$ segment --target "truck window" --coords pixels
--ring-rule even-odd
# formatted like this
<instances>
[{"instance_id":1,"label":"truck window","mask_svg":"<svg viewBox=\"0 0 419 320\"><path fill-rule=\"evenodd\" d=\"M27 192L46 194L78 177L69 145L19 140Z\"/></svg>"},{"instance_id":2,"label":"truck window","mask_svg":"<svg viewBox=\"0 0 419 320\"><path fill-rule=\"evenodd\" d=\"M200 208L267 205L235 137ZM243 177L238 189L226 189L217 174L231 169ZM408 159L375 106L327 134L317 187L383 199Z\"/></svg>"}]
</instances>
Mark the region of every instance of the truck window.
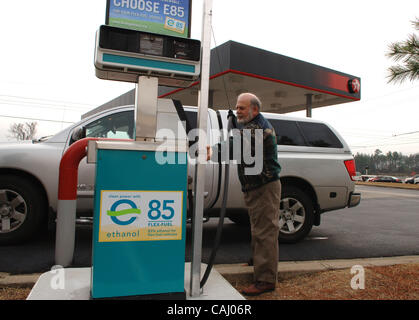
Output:
<instances>
[{"instance_id":1,"label":"truck window","mask_svg":"<svg viewBox=\"0 0 419 320\"><path fill-rule=\"evenodd\" d=\"M187 111L185 110L186 117L190 124L191 128L191 130L197 128L197 112L193 111Z\"/></svg>"},{"instance_id":2,"label":"truck window","mask_svg":"<svg viewBox=\"0 0 419 320\"><path fill-rule=\"evenodd\" d=\"M333 132L326 125L322 123L302 122L298 122L298 125L302 131L304 136L309 144L309 146L315 147L338 148L343 148L343 145Z\"/></svg>"},{"instance_id":3,"label":"truck window","mask_svg":"<svg viewBox=\"0 0 419 320\"><path fill-rule=\"evenodd\" d=\"M109 115L101 118L92 122L85 126L86 128L86 137L110 138L117 139L133 139L134 133L134 111L126 111Z\"/></svg>"},{"instance_id":4,"label":"truck window","mask_svg":"<svg viewBox=\"0 0 419 320\"><path fill-rule=\"evenodd\" d=\"M277 144L280 145L303 146L306 146L303 136L301 134L296 122L287 120L268 119L274 128L277 138Z\"/></svg>"}]
</instances>

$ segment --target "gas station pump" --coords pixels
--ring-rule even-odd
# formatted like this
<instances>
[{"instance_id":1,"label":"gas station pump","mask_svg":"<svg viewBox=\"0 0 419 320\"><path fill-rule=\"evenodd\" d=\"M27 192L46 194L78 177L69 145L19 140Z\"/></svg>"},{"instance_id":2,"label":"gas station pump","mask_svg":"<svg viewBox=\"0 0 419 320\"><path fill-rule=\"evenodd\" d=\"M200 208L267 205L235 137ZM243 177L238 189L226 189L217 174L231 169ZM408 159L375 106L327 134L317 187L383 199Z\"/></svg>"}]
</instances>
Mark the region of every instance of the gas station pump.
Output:
<instances>
[{"instance_id":1,"label":"gas station pump","mask_svg":"<svg viewBox=\"0 0 419 320\"><path fill-rule=\"evenodd\" d=\"M97 77L128 82L136 78L135 133L135 142L107 141L88 141L88 163L96 163L96 176L94 206L91 293L92 299L127 297L134 297L186 299L184 284L187 188L188 184L187 160L188 144L186 135L173 134L173 139L160 139L157 132L169 122L179 123L174 101L158 99L158 83L178 85L196 80L200 73L200 41L105 26L101 26L96 39L95 63Z\"/></svg>"},{"instance_id":2,"label":"gas station pump","mask_svg":"<svg viewBox=\"0 0 419 320\"><path fill-rule=\"evenodd\" d=\"M212 0L204 0L203 47L200 41L166 34L157 34L135 29L131 30L107 25L101 26L96 35L95 66L97 78L136 83L135 116L135 141L129 141L89 138L74 144L77 148L69 148L69 156L60 163L60 191L57 219L56 263L65 267L71 264L74 248L74 232L77 165L86 152L83 148L87 144L87 162L96 164L96 175L94 203L92 263L90 282L90 299L136 298L141 299L186 299L185 288L185 248L188 183L188 141L185 132L180 130L169 136L161 134L161 129L169 129L166 124L177 123L183 109L181 102L158 98L158 85L186 87L201 77L200 105L198 110L199 150L206 150L206 129L209 83L210 26L212 11ZM195 174L194 220L192 228L193 248L190 283L190 295L197 298L201 293L199 280L201 266L204 169L206 153L200 152ZM68 180L70 188L63 188Z\"/></svg>"},{"instance_id":3,"label":"gas station pump","mask_svg":"<svg viewBox=\"0 0 419 320\"><path fill-rule=\"evenodd\" d=\"M164 294L173 299L185 299L184 285L187 183L187 139L171 141L144 141L126 142L90 141L88 149L88 162L96 162L96 181L94 207L92 269L91 298L105 298ZM177 115L171 100L158 102L156 113L157 121L172 114ZM168 159L174 159L176 163L163 163Z\"/></svg>"},{"instance_id":4,"label":"gas station pump","mask_svg":"<svg viewBox=\"0 0 419 320\"><path fill-rule=\"evenodd\" d=\"M184 287L187 183L187 160L188 144L185 136L163 141L157 137L158 130L163 129L166 122L177 118L176 109L172 100L158 100L158 84L185 86L200 77L200 41L108 26L101 26L97 33L96 40L95 60L96 74L99 78L121 81L137 82L135 117L135 142L90 141L88 147L88 162L96 164L96 179L94 204L91 294L92 299L106 298L163 295L178 299L186 299Z\"/></svg>"}]
</instances>

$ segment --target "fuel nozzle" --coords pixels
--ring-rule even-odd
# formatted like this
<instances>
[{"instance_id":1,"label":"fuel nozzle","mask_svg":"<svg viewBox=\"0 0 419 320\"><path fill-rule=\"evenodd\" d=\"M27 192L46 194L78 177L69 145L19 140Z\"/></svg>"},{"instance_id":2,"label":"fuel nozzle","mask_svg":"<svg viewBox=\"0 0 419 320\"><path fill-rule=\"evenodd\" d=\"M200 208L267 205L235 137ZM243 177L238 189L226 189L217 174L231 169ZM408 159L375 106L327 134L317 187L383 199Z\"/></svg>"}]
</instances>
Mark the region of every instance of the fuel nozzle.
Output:
<instances>
[{"instance_id":1,"label":"fuel nozzle","mask_svg":"<svg viewBox=\"0 0 419 320\"><path fill-rule=\"evenodd\" d=\"M228 120L228 128L227 126L228 131L229 131L234 128L237 128L237 118L232 109L229 109L227 118Z\"/></svg>"}]
</instances>

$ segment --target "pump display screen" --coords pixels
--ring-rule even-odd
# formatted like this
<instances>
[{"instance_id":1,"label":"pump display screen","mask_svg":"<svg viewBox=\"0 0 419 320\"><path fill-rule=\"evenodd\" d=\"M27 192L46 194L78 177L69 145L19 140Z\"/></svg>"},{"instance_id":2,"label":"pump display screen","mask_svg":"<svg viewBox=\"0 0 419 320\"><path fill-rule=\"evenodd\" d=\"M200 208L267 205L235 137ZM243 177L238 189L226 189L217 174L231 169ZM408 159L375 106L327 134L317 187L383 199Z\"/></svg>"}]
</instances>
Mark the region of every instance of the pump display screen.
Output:
<instances>
[{"instance_id":1,"label":"pump display screen","mask_svg":"<svg viewBox=\"0 0 419 320\"><path fill-rule=\"evenodd\" d=\"M199 61L201 44L199 40L188 39L133 30L126 29L107 26L100 26L99 43L100 48L125 52L133 53L185 60L194 61Z\"/></svg>"},{"instance_id":2,"label":"pump display screen","mask_svg":"<svg viewBox=\"0 0 419 320\"><path fill-rule=\"evenodd\" d=\"M178 0L174 1L162 0L107 0L106 24L111 26L154 33L165 35L169 35L186 38L190 38L191 30L191 22L192 0Z\"/></svg>"},{"instance_id":3,"label":"pump display screen","mask_svg":"<svg viewBox=\"0 0 419 320\"><path fill-rule=\"evenodd\" d=\"M139 52L143 54L148 54L152 55L163 56L164 41L163 37L151 36L153 35L145 34L141 34L140 37L140 47Z\"/></svg>"}]
</instances>

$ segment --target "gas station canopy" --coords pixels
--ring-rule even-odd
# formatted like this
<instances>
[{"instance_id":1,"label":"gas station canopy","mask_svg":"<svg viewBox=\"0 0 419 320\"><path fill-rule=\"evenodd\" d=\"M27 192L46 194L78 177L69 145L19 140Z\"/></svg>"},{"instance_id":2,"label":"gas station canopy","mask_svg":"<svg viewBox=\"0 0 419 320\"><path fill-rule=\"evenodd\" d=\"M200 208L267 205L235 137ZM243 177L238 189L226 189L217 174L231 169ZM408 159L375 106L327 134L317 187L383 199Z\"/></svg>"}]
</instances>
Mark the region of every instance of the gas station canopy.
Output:
<instances>
[{"instance_id":1,"label":"gas station canopy","mask_svg":"<svg viewBox=\"0 0 419 320\"><path fill-rule=\"evenodd\" d=\"M307 110L307 115L311 117L311 109L361 100L360 78L358 77L264 50L236 42L229 41L211 50L211 58L209 106L214 109L220 109L235 108L236 99L239 94L245 92L252 92L259 96L263 104L262 111L276 113L286 113ZM178 88L159 86L159 98L169 98L179 100L186 106L198 106L199 82L195 82L186 88ZM124 105L135 104L135 90L132 90L90 111L82 116L83 118L112 107Z\"/></svg>"},{"instance_id":2,"label":"gas station canopy","mask_svg":"<svg viewBox=\"0 0 419 320\"><path fill-rule=\"evenodd\" d=\"M347 74L250 46L233 41L229 41L215 48L211 52L210 93L209 106L215 109L225 109L229 107L234 108L237 96L245 92L251 92L259 96L263 103L262 112L285 113L345 103L360 100L360 78ZM197 106L198 100L199 82L195 82L187 88L175 89L167 87L160 87L159 92L160 98L168 98L180 100L183 105Z\"/></svg>"}]
</instances>

